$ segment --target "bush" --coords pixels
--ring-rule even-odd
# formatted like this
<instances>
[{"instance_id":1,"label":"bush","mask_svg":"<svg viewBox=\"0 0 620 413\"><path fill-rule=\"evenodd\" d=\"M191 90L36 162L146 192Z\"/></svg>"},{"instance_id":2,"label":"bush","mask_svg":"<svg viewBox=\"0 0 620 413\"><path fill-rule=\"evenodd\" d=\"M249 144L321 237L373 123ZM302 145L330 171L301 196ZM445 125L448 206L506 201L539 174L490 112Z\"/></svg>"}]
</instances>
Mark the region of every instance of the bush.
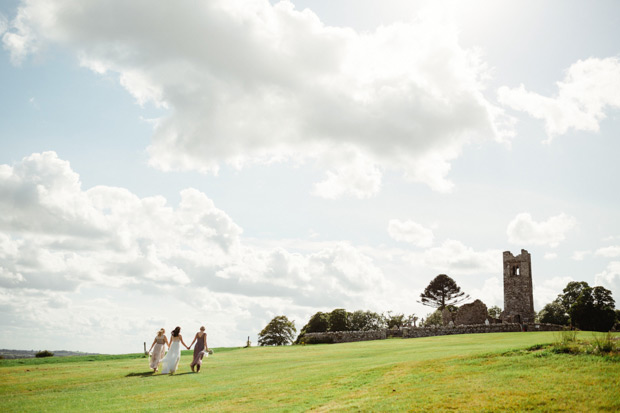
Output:
<instances>
[{"instance_id":1,"label":"bush","mask_svg":"<svg viewBox=\"0 0 620 413\"><path fill-rule=\"evenodd\" d=\"M300 340L300 344L329 344L333 344L333 338L328 336L319 337L313 336L309 336L311 337L303 337L301 341Z\"/></svg>"},{"instance_id":2,"label":"bush","mask_svg":"<svg viewBox=\"0 0 620 413\"><path fill-rule=\"evenodd\" d=\"M54 353L47 350L42 350L44 351L40 351L35 354L35 357L40 358L46 357L50 357L54 356Z\"/></svg>"},{"instance_id":3,"label":"bush","mask_svg":"<svg viewBox=\"0 0 620 413\"><path fill-rule=\"evenodd\" d=\"M593 335L593 341L592 343L593 351L600 354L613 352L617 350L617 346L611 333L608 332L604 335Z\"/></svg>"}]
</instances>

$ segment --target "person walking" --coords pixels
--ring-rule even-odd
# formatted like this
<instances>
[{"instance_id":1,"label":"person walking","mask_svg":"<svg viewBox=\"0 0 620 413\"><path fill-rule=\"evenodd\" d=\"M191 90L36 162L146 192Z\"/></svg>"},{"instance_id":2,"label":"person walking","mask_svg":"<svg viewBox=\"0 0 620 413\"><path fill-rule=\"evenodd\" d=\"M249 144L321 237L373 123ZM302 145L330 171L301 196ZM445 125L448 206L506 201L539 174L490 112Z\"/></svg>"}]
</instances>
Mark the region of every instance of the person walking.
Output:
<instances>
[{"instance_id":1,"label":"person walking","mask_svg":"<svg viewBox=\"0 0 620 413\"><path fill-rule=\"evenodd\" d=\"M162 374L172 374L177 370L180 359L181 353L181 349L180 345L183 344L188 350L189 348L183 341L181 334L180 335L181 328L177 326L171 333L171 337L168 352L162 361Z\"/></svg>"},{"instance_id":2,"label":"person walking","mask_svg":"<svg viewBox=\"0 0 620 413\"><path fill-rule=\"evenodd\" d=\"M192 372L199 372L202 364L202 360L205 353L208 357L207 336L204 326L200 326L200 331L196 333L194 339L188 348L191 348L195 341L196 344L194 348L193 359L192 363L190 365Z\"/></svg>"},{"instance_id":3,"label":"person walking","mask_svg":"<svg viewBox=\"0 0 620 413\"><path fill-rule=\"evenodd\" d=\"M164 358L166 346L170 346L169 345L167 338L165 335L165 331L162 327L158 332L155 338L149 351L150 357L150 367L154 372L158 372L158 366L161 360Z\"/></svg>"}]
</instances>

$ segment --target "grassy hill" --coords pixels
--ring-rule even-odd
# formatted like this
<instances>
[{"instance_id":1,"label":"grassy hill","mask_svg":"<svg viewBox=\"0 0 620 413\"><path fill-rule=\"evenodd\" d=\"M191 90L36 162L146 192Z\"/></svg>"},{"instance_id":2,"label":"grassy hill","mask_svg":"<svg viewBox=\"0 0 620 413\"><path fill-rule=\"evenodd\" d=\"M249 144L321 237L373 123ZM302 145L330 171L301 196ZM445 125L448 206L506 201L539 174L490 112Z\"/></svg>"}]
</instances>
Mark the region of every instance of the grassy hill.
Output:
<instances>
[{"instance_id":1,"label":"grassy hill","mask_svg":"<svg viewBox=\"0 0 620 413\"><path fill-rule=\"evenodd\" d=\"M273 411L338 410L362 411L411 410L439 411L443 410L476 411L527 410L620 411L620 358L616 356L558 353L544 346L558 340L558 333L530 332L448 336L413 339L399 339L331 345L219 349L204 362L202 373L194 374L190 372L191 352L184 352L179 371L174 375L152 374L148 368L148 360L140 355L96 356L20 360L0 360L0 393L3 411L104 411L127 410ZM583 332L580 337L588 340L593 334Z\"/></svg>"}]
</instances>

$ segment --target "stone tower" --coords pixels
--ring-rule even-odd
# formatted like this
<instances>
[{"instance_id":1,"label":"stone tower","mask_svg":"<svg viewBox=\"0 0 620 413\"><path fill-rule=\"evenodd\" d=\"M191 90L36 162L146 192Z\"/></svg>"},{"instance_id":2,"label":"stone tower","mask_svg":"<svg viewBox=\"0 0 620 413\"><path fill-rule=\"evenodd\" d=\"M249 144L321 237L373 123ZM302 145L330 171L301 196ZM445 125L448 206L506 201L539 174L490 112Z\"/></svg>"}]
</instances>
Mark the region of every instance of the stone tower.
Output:
<instances>
[{"instance_id":1,"label":"stone tower","mask_svg":"<svg viewBox=\"0 0 620 413\"><path fill-rule=\"evenodd\" d=\"M533 303L533 293L531 263L531 256L526 250L522 249L520 254L515 257L508 251L503 252L504 282L504 310L501 316L502 320L506 322L515 322L519 323L530 322L534 322L535 313Z\"/></svg>"}]
</instances>

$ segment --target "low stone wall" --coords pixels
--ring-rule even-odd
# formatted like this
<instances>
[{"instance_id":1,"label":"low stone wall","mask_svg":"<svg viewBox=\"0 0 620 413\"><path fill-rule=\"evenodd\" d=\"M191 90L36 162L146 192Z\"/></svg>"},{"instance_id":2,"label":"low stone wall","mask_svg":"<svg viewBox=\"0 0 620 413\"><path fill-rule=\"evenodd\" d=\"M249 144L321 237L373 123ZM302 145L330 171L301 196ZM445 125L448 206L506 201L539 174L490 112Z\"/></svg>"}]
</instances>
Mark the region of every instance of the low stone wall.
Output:
<instances>
[{"instance_id":1,"label":"low stone wall","mask_svg":"<svg viewBox=\"0 0 620 413\"><path fill-rule=\"evenodd\" d=\"M425 327L406 327L399 330L352 331L348 332L305 333L306 340L314 339L317 342L324 342L339 343L378 340L394 337L413 338L460 334L494 333L503 332L542 331L560 331L565 328L559 325L538 323L521 324L513 323L501 323L497 324L483 324L451 326Z\"/></svg>"},{"instance_id":2,"label":"low stone wall","mask_svg":"<svg viewBox=\"0 0 620 413\"><path fill-rule=\"evenodd\" d=\"M387 330L376 330L372 331L358 331L336 332L310 333L306 333L305 336L306 341L314 339L321 342L330 342L334 343L355 342L362 341L381 340L387 338Z\"/></svg>"}]
</instances>

